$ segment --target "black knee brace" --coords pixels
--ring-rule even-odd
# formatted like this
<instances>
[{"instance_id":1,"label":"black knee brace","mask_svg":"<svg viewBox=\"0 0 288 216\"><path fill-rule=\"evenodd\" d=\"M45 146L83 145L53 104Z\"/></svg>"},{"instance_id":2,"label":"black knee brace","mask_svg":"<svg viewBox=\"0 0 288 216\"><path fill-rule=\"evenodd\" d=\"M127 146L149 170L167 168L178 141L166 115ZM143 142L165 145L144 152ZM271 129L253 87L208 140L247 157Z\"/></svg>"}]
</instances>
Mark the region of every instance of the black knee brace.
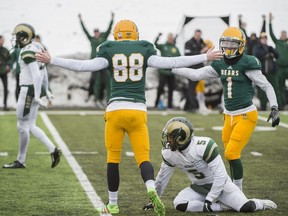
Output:
<instances>
[{"instance_id":1,"label":"black knee brace","mask_svg":"<svg viewBox=\"0 0 288 216\"><path fill-rule=\"evenodd\" d=\"M184 212L187 210L188 202L186 203L179 204L176 206L176 210L178 210Z\"/></svg>"},{"instance_id":2,"label":"black knee brace","mask_svg":"<svg viewBox=\"0 0 288 216\"><path fill-rule=\"evenodd\" d=\"M251 200L249 201L242 206L240 210L240 212L254 212L256 208L256 205L254 201Z\"/></svg>"}]
</instances>

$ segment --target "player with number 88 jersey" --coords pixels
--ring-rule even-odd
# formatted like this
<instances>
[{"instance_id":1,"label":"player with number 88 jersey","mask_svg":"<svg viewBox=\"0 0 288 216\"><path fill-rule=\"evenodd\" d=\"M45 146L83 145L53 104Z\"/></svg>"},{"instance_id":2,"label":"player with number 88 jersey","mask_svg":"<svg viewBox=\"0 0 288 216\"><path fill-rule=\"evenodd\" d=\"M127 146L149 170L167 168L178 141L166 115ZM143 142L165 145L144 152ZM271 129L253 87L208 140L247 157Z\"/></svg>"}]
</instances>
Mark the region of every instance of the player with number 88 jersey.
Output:
<instances>
[{"instance_id":1,"label":"player with number 88 jersey","mask_svg":"<svg viewBox=\"0 0 288 216\"><path fill-rule=\"evenodd\" d=\"M185 67L209 60L213 60L222 58L222 52L209 50L206 54L195 56L185 56L172 58L157 56L155 46L147 41L138 41L138 29L134 22L127 20L121 20L114 26L114 37L115 41L106 41L97 48L96 58L84 61L52 57L46 52L37 54L37 59L45 63L49 63L76 71L97 71L105 68L109 69L111 79L111 94L105 114L105 144L107 151L107 175L109 199L109 203L105 206L97 210L101 213L110 213L115 214L119 213L118 202L118 191L120 179L119 170L119 166L121 155L122 144L125 133L127 133L133 149L137 165L140 169L142 178L145 183L147 190L149 199L152 201L156 215L161 216L165 216L165 208L157 194L155 189L154 172L149 155L150 147L147 123L147 112L145 95L146 67L164 68Z\"/></svg>"}]
</instances>

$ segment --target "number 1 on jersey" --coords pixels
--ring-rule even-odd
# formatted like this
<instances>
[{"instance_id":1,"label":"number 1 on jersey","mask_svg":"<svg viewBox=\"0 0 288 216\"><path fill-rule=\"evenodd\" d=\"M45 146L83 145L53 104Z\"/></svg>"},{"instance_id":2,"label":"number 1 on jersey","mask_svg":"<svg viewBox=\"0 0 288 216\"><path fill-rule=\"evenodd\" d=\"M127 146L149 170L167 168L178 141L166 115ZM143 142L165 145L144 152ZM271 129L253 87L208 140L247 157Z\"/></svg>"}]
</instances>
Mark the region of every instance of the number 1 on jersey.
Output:
<instances>
[{"instance_id":1,"label":"number 1 on jersey","mask_svg":"<svg viewBox=\"0 0 288 216\"><path fill-rule=\"evenodd\" d=\"M227 85L227 98L232 98L232 77L227 77L226 81L228 82Z\"/></svg>"}]
</instances>

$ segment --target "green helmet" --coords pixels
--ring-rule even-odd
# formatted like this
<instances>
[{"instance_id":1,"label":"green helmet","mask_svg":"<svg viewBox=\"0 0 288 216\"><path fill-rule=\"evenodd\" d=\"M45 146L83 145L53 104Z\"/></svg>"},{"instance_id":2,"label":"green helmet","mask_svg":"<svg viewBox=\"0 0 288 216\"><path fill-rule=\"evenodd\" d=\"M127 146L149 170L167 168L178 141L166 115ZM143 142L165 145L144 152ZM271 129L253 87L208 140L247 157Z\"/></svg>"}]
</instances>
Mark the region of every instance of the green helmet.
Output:
<instances>
[{"instance_id":1,"label":"green helmet","mask_svg":"<svg viewBox=\"0 0 288 216\"><path fill-rule=\"evenodd\" d=\"M191 139L194 134L192 133L194 132L192 124L189 120L184 117L177 117L170 119L166 124L162 132L162 144L164 148L168 148L172 150L172 151L185 149L190 143Z\"/></svg>"}]
</instances>

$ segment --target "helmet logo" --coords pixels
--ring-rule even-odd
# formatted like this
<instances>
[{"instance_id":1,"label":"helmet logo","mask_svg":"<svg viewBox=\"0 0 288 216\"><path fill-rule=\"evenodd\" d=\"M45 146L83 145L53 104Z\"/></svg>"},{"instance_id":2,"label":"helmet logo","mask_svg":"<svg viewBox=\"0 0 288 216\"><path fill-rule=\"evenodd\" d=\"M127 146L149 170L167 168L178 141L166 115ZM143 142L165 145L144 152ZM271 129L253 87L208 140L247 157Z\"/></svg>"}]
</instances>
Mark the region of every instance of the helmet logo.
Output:
<instances>
[{"instance_id":1,"label":"helmet logo","mask_svg":"<svg viewBox=\"0 0 288 216\"><path fill-rule=\"evenodd\" d=\"M120 41L123 37L122 32L118 32L118 38Z\"/></svg>"}]
</instances>

